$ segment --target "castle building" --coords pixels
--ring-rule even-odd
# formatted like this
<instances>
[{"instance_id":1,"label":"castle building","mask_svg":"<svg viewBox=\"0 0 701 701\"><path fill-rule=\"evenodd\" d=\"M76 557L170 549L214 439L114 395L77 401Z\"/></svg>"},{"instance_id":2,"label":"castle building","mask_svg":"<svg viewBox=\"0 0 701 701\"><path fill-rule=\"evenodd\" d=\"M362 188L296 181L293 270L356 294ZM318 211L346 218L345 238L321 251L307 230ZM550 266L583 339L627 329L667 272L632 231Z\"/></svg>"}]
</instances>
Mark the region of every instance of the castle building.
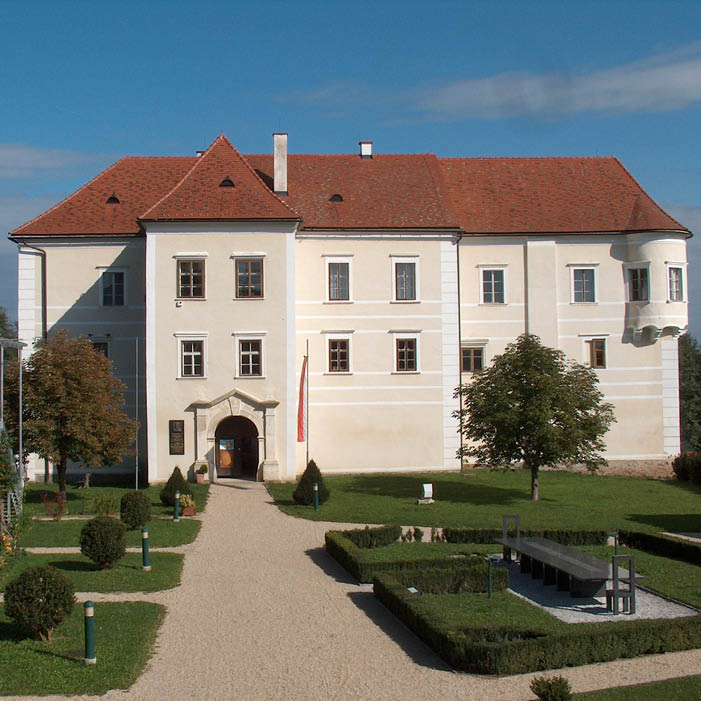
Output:
<instances>
[{"instance_id":1,"label":"castle building","mask_svg":"<svg viewBox=\"0 0 701 701\"><path fill-rule=\"evenodd\" d=\"M616 158L439 158L432 154L388 155L374 153L372 142L361 142L358 155L288 155L287 134L274 134L272 155L243 155L222 135L205 151L189 157L125 157L46 212L10 233L19 250L19 338L29 344L56 327L87 337L112 360L115 374L127 384L127 410L142 422L138 449L152 482L165 480L176 465L184 471L207 465L211 478L292 479L304 469L307 445L297 439L301 368L308 347L308 451L325 473L459 469L455 389L525 331L539 335L542 342L595 369L605 398L614 404L617 421L606 436L606 459L634 464L641 472L680 451L677 338L687 327L686 228L659 208ZM32 459L28 474L41 479L44 465ZM133 459L127 459L121 469L133 471Z\"/></svg>"}]
</instances>

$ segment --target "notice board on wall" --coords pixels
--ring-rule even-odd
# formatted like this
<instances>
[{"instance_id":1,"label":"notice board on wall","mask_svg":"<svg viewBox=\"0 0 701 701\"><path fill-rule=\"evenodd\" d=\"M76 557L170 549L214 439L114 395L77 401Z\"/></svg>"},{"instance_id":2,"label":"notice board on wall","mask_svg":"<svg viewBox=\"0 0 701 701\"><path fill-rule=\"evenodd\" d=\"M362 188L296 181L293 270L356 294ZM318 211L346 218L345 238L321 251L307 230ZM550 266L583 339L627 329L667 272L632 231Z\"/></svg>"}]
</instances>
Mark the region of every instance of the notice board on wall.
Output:
<instances>
[{"instance_id":1,"label":"notice board on wall","mask_svg":"<svg viewBox=\"0 0 701 701\"><path fill-rule=\"evenodd\" d=\"M172 455L184 455L185 451L184 440L184 420L169 420L169 453Z\"/></svg>"}]
</instances>

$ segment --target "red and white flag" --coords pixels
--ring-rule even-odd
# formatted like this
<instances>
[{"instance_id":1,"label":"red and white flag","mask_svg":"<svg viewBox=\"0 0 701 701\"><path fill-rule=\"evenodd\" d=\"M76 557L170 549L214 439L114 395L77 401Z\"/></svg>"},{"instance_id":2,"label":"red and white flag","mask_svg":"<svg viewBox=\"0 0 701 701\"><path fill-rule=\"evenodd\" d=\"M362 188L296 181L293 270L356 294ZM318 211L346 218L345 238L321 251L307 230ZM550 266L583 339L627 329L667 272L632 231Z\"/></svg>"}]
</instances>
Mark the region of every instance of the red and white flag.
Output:
<instances>
[{"instance_id":1,"label":"red and white flag","mask_svg":"<svg viewBox=\"0 0 701 701\"><path fill-rule=\"evenodd\" d=\"M301 372L299 392L299 399L297 423L297 442L305 442L307 438L307 414L306 395L307 389L306 385L307 363L308 358L305 354Z\"/></svg>"}]
</instances>

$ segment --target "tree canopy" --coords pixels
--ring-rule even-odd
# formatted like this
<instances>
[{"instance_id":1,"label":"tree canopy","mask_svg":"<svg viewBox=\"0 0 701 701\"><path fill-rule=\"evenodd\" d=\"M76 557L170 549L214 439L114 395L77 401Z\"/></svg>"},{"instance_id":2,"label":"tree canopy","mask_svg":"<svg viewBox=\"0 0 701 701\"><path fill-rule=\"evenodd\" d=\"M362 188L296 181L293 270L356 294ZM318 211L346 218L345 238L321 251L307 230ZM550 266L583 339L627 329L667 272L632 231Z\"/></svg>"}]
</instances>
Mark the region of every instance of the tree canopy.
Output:
<instances>
[{"instance_id":1,"label":"tree canopy","mask_svg":"<svg viewBox=\"0 0 701 701\"><path fill-rule=\"evenodd\" d=\"M0 307L0 338L7 338L12 339L16 338L16 330L14 326L10 321L7 314L6 310L2 307Z\"/></svg>"},{"instance_id":2,"label":"tree canopy","mask_svg":"<svg viewBox=\"0 0 701 701\"><path fill-rule=\"evenodd\" d=\"M701 348L695 338L689 335L683 335L679 340L679 370L680 392L681 438L682 451L701 451Z\"/></svg>"},{"instance_id":3,"label":"tree canopy","mask_svg":"<svg viewBox=\"0 0 701 701\"><path fill-rule=\"evenodd\" d=\"M614 420L613 405L602 401L603 396L597 387L598 379L594 371L566 358L561 351L544 346L536 335L523 334L500 355L495 357L489 367L458 389L462 405L461 428L465 442L461 450L462 456L474 460L478 465L507 466L518 463L531 470L531 497L536 501L539 497L539 467L548 466L583 464L593 471L606 462L599 453L604 449L603 437Z\"/></svg>"},{"instance_id":4,"label":"tree canopy","mask_svg":"<svg viewBox=\"0 0 701 701\"><path fill-rule=\"evenodd\" d=\"M23 375L23 441L25 449L51 461L57 469L60 491L65 492L67 461L79 461L90 466L110 465L119 462L129 451L135 439L138 423L126 415L122 409L124 384L112 376L111 363L104 355L96 351L87 339L71 337L65 330L60 330L47 339L39 341L34 352L25 363ZM15 435L17 396L16 374L8 398L16 410L7 412L8 424Z\"/></svg>"}]
</instances>

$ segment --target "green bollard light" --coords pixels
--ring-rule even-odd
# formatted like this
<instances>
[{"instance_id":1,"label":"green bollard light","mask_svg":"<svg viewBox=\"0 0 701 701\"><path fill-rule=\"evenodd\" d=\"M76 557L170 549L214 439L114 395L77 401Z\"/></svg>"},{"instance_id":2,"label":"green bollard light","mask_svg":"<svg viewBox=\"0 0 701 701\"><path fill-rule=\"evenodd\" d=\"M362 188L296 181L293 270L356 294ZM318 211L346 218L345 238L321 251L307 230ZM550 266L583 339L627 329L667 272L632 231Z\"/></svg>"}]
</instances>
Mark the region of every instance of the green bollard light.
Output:
<instances>
[{"instance_id":1,"label":"green bollard light","mask_svg":"<svg viewBox=\"0 0 701 701\"><path fill-rule=\"evenodd\" d=\"M180 492L176 490L175 494L174 509L173 522L179 522L180 518L179 517L180 503L179 505Z\"/></svg>"},{"instance_id":2,"label":"green bollard light","mask_svg":"<svg viewBox=\"0 0 701 701\"><path fill-rule=\"evenodd\" d=\"M319 502L318 483L314 482L316 483L313 483L313 489L314 507L315 511L318 511L319 507Z\"/></svg>"},{"instance_id":3,"label":"green bollard light","mask_svg":"<svg viewBox=\"0 0 701 701\"><path fill-rule=\"evenodd\" d=\"M143 571L151 571L150 557L149 544L148 529L144 527L142 530L142 553Z\"/></svg>"},{"instance_id":4,"label":"green bollard light","mask_svg":"<svg viewBox=\"0 0 701 701\"><path fill-rule=\"evenodd\" d=\"M91 601L85 601L84 606L85 636L85 653L84 662L87 664L96 664L95 644L94 625L94 603Z\"/></svg>"}]
</instances>

